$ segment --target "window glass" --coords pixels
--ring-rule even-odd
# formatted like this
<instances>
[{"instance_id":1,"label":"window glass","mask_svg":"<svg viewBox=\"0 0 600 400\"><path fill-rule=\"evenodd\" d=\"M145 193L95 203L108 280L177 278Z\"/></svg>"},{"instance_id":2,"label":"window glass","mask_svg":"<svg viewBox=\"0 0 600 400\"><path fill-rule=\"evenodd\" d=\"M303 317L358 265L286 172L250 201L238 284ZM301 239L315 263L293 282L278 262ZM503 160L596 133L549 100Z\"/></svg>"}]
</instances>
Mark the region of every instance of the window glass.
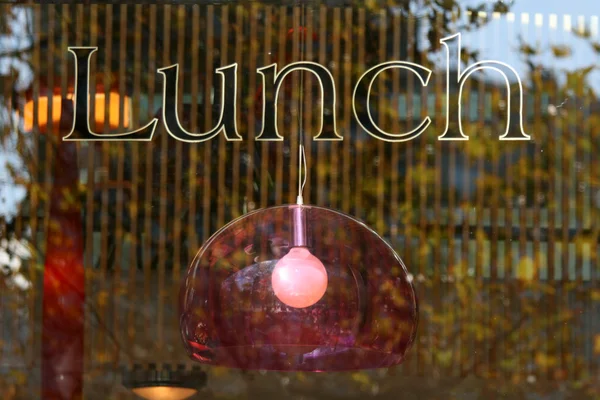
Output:
<instances>
[{"instance_id":1,"label":"window glass","mask_svg":"<svg viewBox=\"0 0 600 400\"><path fill-rule=\"evenodd\" d=\"M132 5L107 2L2 2L0 19L0 398L13 399L203 398L335 399L596 398L600 393L597 377L600 351L598 260L600 253L600 59L599 6L593 1L463 0L283 1L147 1ZM364 222L395 250L404 263L418 299L419 321L415 341L400 366L324 373L234 369L189 359L182 340L180 298L189 267L201 246L225 224L254 210L297 202L299 181L304 180L303 203L338 210Z\"/></svg>"}]
</instances>

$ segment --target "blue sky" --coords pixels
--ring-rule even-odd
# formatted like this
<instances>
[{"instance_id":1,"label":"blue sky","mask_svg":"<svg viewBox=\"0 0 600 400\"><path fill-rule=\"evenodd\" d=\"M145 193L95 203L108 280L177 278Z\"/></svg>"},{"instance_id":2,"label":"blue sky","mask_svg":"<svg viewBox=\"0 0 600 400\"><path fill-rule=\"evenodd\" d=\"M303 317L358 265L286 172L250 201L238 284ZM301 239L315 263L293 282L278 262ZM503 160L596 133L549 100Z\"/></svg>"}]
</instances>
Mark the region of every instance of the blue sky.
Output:
<instances>
[{"instance_id":1,"label":"blue sky","mask_svg":"<svg viewBox=\"0 0 600 400\"><path fill-rule=\"evenodd\" d=\"M600 43L600 0L514 0L511 7L511 14L492 20L485 26L473 32L462 33L463 46L473 50L479 50L481 59L488 59L502 61L517 69L522 77L526 75L527 69L521 54L517 51L519 47L519 35L526 42L540 48L543 52L534 59L556 71L570 71L596 64L596 70L591 73L588 83L600 94L600 58L590 44L590 39L579 38L572 30L584 27L592 33L594 43ZM551 48L557 45L568 46L572 52L570 56L558 60L552 55ZM481 0L466 0L461 2L462 5L470 5L481 4Z\"/></svg>"}]
</instances>

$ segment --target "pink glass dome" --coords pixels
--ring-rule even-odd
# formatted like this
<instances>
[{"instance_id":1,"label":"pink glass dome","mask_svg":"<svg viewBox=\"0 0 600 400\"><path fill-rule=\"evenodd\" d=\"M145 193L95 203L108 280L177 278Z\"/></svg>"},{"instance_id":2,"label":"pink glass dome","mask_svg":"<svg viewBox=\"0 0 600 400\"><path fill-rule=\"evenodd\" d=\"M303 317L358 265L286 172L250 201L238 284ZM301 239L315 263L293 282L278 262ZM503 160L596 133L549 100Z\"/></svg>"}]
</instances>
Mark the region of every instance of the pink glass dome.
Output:
<instances>
[{"instance_id":1,"label":"pink glass dome","mask_svg":"<svg viewBox=\"0 0 600 400\"><path fill-rule=\"evenodd\" d=\"M415 337L418 319L417 299L405 266L390 246L365 224L345 214L321 207L289 205L262 209L247 214L233 221L214 234L199 251L189 268L180 295L180 331L189 356L202 363L236 368L290 371L337 371L388 367L402 362ZM302 252L293 253L298 244L295 211L303 214ZM299 255L312 261L304 267L315 269L313 274L294 269ZM306 293L312 300L294 300L294 293L280 294L289 287ZM290 277L274 269L292 268ZM302 285L301 279L314 279Z\"/></svg>"}]
</instances>

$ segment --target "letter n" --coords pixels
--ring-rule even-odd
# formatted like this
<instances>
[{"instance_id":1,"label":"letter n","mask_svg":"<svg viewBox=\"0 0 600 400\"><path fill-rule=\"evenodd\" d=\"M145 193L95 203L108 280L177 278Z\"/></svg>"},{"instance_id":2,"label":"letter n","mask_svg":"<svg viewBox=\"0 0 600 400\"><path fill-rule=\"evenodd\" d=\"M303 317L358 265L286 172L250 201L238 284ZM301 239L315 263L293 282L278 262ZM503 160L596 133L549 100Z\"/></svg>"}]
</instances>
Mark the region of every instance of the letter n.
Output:
<instances>
[{"instance_id":1,"label":"letter n","mask_svg":"<svg viewBox=\"0 0 600 400\"><path fill-rule=\"evenodd\" d=\"M336 127L336 95L333 77L329 71L321 65L313 62L303 61L290 64L285 67L277 74L277 64L272 64L268 66L257 69L257 72L263 76L263 119L262 130L255 140L262 141L282 141L283 137L279 134L277 126L277 102L283 79L293 71L307 71L312 73L317 77L321 90L321 124L315 137L314 140L325 141L325 140L334 141L343 140L343 137L338 135ZM332 131L323 131L323 125L334 127ZM327 108L331 110L331 113L324 113Z\"/></svg>"}]
</instances>

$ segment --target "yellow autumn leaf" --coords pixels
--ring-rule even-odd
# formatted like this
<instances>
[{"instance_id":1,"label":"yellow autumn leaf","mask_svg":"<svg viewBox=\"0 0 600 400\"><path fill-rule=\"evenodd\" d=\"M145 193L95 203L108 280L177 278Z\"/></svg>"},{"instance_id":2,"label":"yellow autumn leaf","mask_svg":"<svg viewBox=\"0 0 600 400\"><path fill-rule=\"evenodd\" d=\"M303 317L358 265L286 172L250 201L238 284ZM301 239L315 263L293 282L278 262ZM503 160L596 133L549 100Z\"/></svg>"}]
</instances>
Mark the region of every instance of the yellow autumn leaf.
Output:
<instances>
[{"instance_id":1,"label":"yellow autumn leaf","mask_svg":"<svg viewBox=\"0 0 600 400\"><path fill-rule=\"evenodd\" d=\"M594 353L596 354L600 354L600 334L598 334L594 336Z\"/></svg>"},{"instance_id":2,"label":"yellow autumn leaf","mask_svg":"<svg viewBox=\"0 0 600 400\"><path fill-rule=\"evenodd\" d=\"M12 372L11 373L12 377L15 379L18 385L22 385L26 383L27 377L22 371L14 371Z\"/></svg>"},{"instance_id":3,"label":"yellow autumn leaf","mask_svg":"<svg viewBox=\"0 0 600 400\"><path fill-rule=\"evenodd\" d=\"M366 373L362 372L357 372L353 374L352 377L353 380L362 384L368 384L370 381L369 377Z\"/></svg>"},{"instance_id":4,"label":"yellow autumn leaf","mask_svg":"<svg viewBox=\"0 0 600 400\"><path fill-rule=\"evenodd\" d=\"M227 368L218 366L216 366L212 368L212 373L216 376L223 376L227 374L228 370Z\"/></svg>"},{"instance_id":5,"label":"yellow autumn leaf","mask_svg":"<svg viewBox=\"0 0 600 400\"><path fill-rule=\"evenodd\" d=\"M443 351L437 351L436 354L439 363L443 366L448 366L451 364L452 360L452 350L445 350Z\"/></svg>"},{"instance_id":6,"label":"yellow autumn leaf","mask_svg":"<svg viewBox=\"0 0 600 400\"><path fill-rule=\"evenodd\" d=\"M107 291L102 291L97 294L97 301L99 306L105 306L108 302L108 298L109 296Z\"/></svg>"},{"instance_id":7,"label":"yellow autumn leaf","mask_svg":"<svg viewBox=\"0 0 600 400\"><path fill-rule=\"evenodd\" d=\"M543 368L548 368L553 367L557 365L557 361L556 357L548 356L544 353L538 352L535 357L535 360L536 364Z\"/></svg>"},{"instance_id":8,"label":"yellow autumn leaf","mask_svg":"<svg viewBox=\"0 0 600 400\"><path fill-rule=\"evenodd\" d=\"M529 281L533 280L535 276L535 265L532 259L528 257L523 257L520 261L517 267L517 278L522 280Z\"/></svg>"},{"instance_id":9,"label":"yellow autumn leaf","mask_svg":"<svg viewBox=\"0 0 600 400\"><path fill-rule=\"evenodd\" d=\"M467 304L468 298L468 294L466 289L464 285L462 284L457 284L456 289L457 289L457 293L461 304Z\"/></svg>"},{"instance_id":10,"label":"yellow autumn leaf","mask_svg":"<svg viewBox=\"0 0 600 400\"><path fill-rule=\"evenodd\" d=\"M500 365L503 369L507 370L511 370L511 371L515 369L517 365L517 359L515 358L509 359L511 358L507 359L504 359L500 361Z\"/></svg>"},{"instance_id":11,"label":"yellow autumn leaf","mask_svg":"<svg viewBox=\"0 0 600 400\"><path fill-rule=\"evenodd\" d=\"M100 351L96 354L96 358L98 362L103 363L108 362L110 361L110 357L108 353L105 351Z\"/></svg>"}]
</instances>

